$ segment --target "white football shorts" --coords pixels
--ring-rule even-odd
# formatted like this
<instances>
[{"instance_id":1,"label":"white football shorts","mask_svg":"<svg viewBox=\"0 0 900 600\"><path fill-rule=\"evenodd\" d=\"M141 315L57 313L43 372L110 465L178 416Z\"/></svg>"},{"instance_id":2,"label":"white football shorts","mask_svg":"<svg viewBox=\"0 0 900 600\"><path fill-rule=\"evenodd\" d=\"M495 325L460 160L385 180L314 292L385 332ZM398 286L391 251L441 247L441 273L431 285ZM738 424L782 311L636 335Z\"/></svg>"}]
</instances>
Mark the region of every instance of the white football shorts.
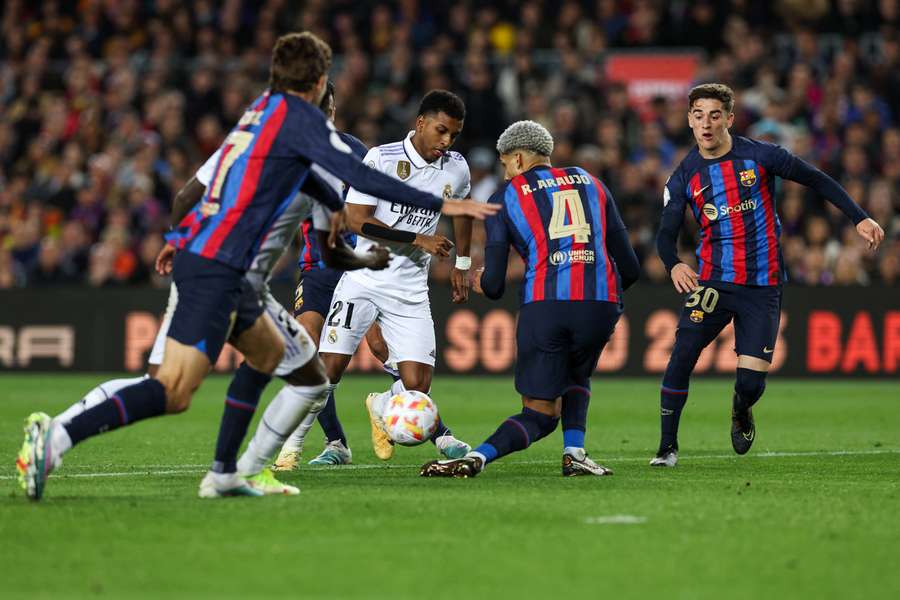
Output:
<instances>
[{"instance_id":1,"label":"white football shorts","mask_svg":"<svg viewBox=\"0 0 900 600\"><path fill-rule=\"evenodd\" d=\"M397 363L409 361L435 366L436 342L430 304L427 300L419 303L405 303L387 297L370 287L366 287L344 274L335 289L330 310L321 334L319 352L353 355L372 324L378 321L390 354L390 361Z\"/></svg>"}]
</instances>

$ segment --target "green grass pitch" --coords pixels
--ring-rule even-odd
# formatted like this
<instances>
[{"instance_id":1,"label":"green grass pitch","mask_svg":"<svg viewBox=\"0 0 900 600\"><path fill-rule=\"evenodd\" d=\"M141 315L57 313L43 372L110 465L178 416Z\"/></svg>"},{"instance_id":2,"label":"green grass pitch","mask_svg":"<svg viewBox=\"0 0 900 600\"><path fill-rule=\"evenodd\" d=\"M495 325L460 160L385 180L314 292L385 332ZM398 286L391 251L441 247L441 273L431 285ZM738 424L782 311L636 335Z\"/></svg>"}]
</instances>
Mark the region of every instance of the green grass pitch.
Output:
<instances>
[{"instance_id":1,"label":"green grass pitch","mask_svg":"<svg viewBox=\"0 0 900 600\"><path fill-rule=\"evenodd\" d=\"M560 474L561 432L499 462L471 481L417 478L417 466L436 455L432 445L398 449L392 462L382 465L372 454L362 398L388 384L383 377L348 377L339 389L338 404L355 455L352 468L305 468L283 478L303 488L299 498L198 500L197 485L211 458L227 379L215 376L204 385L187 414L154 420L90 441L70 452L39 503L28 502L14 481L13 459L21 441L21 421L31 410L60 411L104 376L0 375L0 441L6 457L0 479L7 492L0 499L0 597L149 597L448 598L900 598L900 386L897 381L812 382L772 378L756 413L759 436L749 456L734 457L729 440L731 381L696 378L681 424L681 463L676 469L658 470L646 466L658 440L658 381L595 379L587 442L589 453L615 471L614 477L563 479ZM456 435L476 445L519 406L508 378L437 378L432 394ZM321 435L316 427L304 453L308 460L321 449ZM273 382L263 402L278 390Z\"/></svg>"}]
</instances>

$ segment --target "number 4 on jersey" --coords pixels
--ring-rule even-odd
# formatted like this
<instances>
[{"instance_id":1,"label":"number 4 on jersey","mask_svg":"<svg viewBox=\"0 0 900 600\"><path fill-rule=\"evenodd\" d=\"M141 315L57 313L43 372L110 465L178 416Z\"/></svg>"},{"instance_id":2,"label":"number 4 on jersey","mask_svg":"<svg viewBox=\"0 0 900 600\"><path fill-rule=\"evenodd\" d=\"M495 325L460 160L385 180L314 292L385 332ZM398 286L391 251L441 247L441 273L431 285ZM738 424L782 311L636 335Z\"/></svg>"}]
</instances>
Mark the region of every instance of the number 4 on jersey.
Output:
<instances>
[{"instance_id":1,"label":"number 4 on jersey","mask_svg":"<svg viewBox=\"0 0 900 600\"><path fill-rule=\"evenodd\" d=\"M554 192L552 196L553 206L550 224L548 229L550 239L556 239L573 236L576 243L588 243L591 232L591 225L587 223L580 195L577 190L563 190ZM568 217L569 223L565 223Z\"/></svg>"}]
</instances>

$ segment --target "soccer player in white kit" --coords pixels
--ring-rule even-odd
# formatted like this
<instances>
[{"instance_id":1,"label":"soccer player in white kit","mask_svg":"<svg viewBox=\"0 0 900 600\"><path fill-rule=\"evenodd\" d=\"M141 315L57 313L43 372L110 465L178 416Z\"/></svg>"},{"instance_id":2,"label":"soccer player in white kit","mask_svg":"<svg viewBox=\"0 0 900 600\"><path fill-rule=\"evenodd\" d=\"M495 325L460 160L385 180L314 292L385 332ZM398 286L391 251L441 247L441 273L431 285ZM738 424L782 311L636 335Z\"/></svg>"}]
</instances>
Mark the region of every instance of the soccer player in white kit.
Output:
<instances>
[{"instance_id":1,"label":"soccer player in white kit","mask_svg":"<svg viewBox=\"0 0 900 600\"><path fill-rule=\"evenodd\" d=\"M331 311L322 332L320 351L331 386L336 387L365 334L373 323L379 323L390 354L390 361L396 363L401 378L388 391L369 395L366 402L372 425L372 439L376 455L384 461L393 456L393 444L385 430L381 418L387 399L405 389L429 393L436 356L436 343L428 293L428 275L431 255L448 256L452 246L448 240L435 235L440 214L369 196L351 188L345 201L349 228L358 234L357 252L363 252L376 243L372 238L387 242L393 253L388 268L381 271L365 269L345 273L335 289ZM470 174L465 158L448 150L462 129L466 107L457 96L445 90L433 90L423 98L416 121L416 127L403 141L372 148L364 159L367 165L394 177L415 188L448 198L466 198L470 191ZM463 456L471 447L454 437L448 428L440 422L432 440L443 455L449 457ZM471 232L470 225L461 237L456 231L461 251L468 252ZM457 269L468 268L468 257L457 257ZM454 298L459 293L454 284Z\"/></svg>"}]
</instances>

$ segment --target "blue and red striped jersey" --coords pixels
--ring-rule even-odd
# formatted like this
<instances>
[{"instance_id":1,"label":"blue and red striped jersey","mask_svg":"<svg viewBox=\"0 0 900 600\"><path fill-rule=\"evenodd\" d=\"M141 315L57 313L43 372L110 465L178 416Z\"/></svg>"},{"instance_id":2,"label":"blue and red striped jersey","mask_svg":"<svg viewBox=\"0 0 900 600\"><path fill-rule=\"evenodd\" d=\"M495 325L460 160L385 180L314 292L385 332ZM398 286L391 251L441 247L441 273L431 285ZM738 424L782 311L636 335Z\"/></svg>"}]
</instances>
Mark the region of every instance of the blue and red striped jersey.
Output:
<instances>
[{"instance_id":1,"label":"blue and red striped jersey","mask_svg":"<svg viewBox=\"0 0 900 600\"><path fill-rule=\"evenodd\" d=\"M582 301L587 300L619 302L621 298L621 285L616 267L607 250L606 239L608 234L625 228L609 190L597 179L580 167L557 168L537 166L515 177L493 195L490 201L504 205L502 210L486 220L487 245L513 246L525 262L526 267L521 294L522 304L548 300Z\"/></svg>"},{"instance_id":2,"label":"blue and red striped jersey","mask_svg":"<svg viewBox=\"0 0 900 600\"><path fill-rule=\"evenodd\" d=\"M779 241L781 229L775 206L775 175L784 176L790 171L794 156L781 147L734 135L732 150L722 157L715 159L704 159L696 147L688 154L666 183L663 214L679 213L679 227L686 206L690 208L700 227L700 240L696 251L700 279L761 286L776 285L782 281L783 269Z\"/></svg>"},{"instance_id":3,"label":"blue and red striped jersey","mask_svg":"<svg viewBox=\"0 0 900 600\"><path fill-rule=\"evenodd\" d=\"M403 203L438 211L443 204L440 198L412 188L395 179L366 166L358 159L318 108L294 95L267 92L255 100L226 138L210 184L201 200L165 238L176 247L245 271L250 265L271 225L291 202L315 163L354 187L377 197L394 198ZM342 208L340 202L329 209Z\"/></svg>"}]
</instances>

